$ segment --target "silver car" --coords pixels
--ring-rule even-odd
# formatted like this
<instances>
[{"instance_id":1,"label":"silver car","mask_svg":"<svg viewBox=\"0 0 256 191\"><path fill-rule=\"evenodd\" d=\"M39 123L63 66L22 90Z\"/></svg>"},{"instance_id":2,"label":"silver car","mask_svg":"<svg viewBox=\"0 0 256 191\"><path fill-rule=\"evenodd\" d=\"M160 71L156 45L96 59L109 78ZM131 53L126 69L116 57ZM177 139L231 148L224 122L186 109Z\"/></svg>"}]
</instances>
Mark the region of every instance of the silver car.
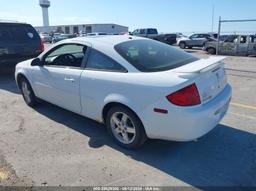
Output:
<instances>
[{"instance_id":1,"label":"silver car","mask_svg":"<svg viewBox=\"0 0 256 191\"><path fill-rule=\"evenodd\" d=\"M219 47L219 54L224 55L232 55L247 56L252 55L256 56L256 35L229 35L224 41L220 42ZM216 54L217 46L218 42L207 42L204 48L204 50L208 52L210 54Z\"/></svg>"},{"instance_id":2,"label":"silver car","mask_svg":"<svg viewBox=\"0 0 256 191\"><path fill-rule=\"evenodd\" d=\"M217 37L216 35L218 34L212 33L207 33L203 34L194 34L187 38L186 37L182 38L181 37L177 43L181 49L197 47L204 47L205 43L209 41L215 41L213 40Z\"/></svg>"},{"instance_id":3,"label":"silver car","mask_svg":"<svg viewBox=\"0 0 256 191\"><path fill-rule=\"evenodd\" d=\"M41 40L45 43L51 43L52 42L52 38L49 34L43 33L41 33L40 36Z\"/></svg>"}]
</instances>

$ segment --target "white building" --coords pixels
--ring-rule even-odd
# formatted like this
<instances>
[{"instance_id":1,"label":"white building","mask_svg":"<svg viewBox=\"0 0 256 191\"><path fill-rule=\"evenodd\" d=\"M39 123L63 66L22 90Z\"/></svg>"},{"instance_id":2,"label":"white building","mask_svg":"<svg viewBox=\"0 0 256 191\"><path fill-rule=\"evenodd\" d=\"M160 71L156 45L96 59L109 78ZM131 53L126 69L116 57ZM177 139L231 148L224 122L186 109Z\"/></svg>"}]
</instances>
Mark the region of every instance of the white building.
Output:
<instances>
[{"instance_id":1,"label":"white building","mask_svg":"<svg viewBox=\"0 0 256 191\"><path fill-rule=\"evenodd\" d=\"M101 32L114 34L118 34L122 32L128 32L128 27L110 23L106 24L85 24L69 25L65 25L49 26L45 26L35 27L36 30L40 32L51 32L60 31L66 34L91 33Z\"/></svg>"}]
</instances>

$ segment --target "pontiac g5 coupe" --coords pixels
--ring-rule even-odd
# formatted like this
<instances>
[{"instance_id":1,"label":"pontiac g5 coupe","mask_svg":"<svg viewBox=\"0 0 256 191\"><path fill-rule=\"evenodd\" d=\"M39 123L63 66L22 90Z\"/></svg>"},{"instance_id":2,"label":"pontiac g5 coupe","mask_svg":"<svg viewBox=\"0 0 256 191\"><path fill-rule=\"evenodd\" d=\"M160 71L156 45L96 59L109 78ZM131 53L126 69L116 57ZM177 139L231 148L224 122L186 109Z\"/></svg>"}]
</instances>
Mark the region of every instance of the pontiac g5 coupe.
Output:
<instances>
[{"instance_id":1,"label":"pontiac g5 coupe","mask_svg":"<svg viewBox=\"0 0 256 191\"><path fill-rule=\"evenodd\" d=\"M231 97L231 87L227 82L224 67L223 57L211 57L207 59L199 59L183 51L162 43L152 40L139 37L125 36L98 36L94 37L83 37L61 41L34 59L29 60L19 63L16 67L16 80L26 103L32 107L36 105L38 98L105 124L114 140L120 145L126 148L135 148L141 146L147 138L180 141L191 141L204 135L214 128L224 116L228 108Z\"/></svg>"}]
</instances>

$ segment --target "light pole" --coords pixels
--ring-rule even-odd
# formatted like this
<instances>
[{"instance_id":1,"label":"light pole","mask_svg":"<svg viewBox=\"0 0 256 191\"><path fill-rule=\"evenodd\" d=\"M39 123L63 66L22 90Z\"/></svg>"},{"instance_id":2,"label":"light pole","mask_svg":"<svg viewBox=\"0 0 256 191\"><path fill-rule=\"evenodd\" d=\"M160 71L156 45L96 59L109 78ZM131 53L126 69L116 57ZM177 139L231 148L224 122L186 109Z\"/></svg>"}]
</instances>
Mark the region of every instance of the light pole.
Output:
<instances>
[{"instance_id":1,"label":"light pole","mask_svg":"<svg viewBox=\"0 0 256 191\"><path fill-rule=\"evenodd\" d=\"M215 9L215 5L213 3L212 10L212 33L214 30L214 23Z\"/></svg>"}]
</instances>

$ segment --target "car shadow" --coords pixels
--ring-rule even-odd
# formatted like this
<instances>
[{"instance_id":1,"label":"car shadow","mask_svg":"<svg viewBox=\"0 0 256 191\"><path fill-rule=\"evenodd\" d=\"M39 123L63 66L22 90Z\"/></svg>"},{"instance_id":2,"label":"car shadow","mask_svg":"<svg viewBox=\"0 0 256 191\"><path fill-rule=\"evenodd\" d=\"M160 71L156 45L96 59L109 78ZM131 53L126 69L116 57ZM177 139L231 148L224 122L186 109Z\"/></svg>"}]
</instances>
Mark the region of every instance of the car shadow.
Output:
<instances>
[{"instance_id":1,"label":"car shadow","mask_svg":"<svg viewBox=\"0 0 256 191\"><path fill-rule=\"evenodd\" d=\"M1 89L3 90L11 92L11 93L20 94L19 90L16 84L14 74L13 72L0 72L0 91Z\"/></svg>"},{"instance_id":2,"label":"car shadow","mask_svg":"<svg viewBox=\"0 0 256 191\"><path fill-rule=\"evenodd\" d=\"M190 49L184 49L184 51L186 51L188 53L207 53L203 51L202 48L192 48Z\"/></svg>"},{"instance_id":3,"label":"car shadow","mask_svg":"<svg viewBox=\"0 0 256 191\"><path fill-rule=\"evenodd\" d=\"M137 150L126 150L116 145L110 137L105 127L91 120L60 108L47 103L45 103L38 106L35 110L43 115L76 131L90 138L89 146L96 149L105 145L121 152L137 161L142 162L155 168L188 184L203 190L212 190L213 186L232 186L234 189L239 186L256 186L256 135L248 132L224 125L220 125L207 135L197 141L191 142L181 143L157 140L148 140L143 147Z\"/></svg>"}]
</instances>

